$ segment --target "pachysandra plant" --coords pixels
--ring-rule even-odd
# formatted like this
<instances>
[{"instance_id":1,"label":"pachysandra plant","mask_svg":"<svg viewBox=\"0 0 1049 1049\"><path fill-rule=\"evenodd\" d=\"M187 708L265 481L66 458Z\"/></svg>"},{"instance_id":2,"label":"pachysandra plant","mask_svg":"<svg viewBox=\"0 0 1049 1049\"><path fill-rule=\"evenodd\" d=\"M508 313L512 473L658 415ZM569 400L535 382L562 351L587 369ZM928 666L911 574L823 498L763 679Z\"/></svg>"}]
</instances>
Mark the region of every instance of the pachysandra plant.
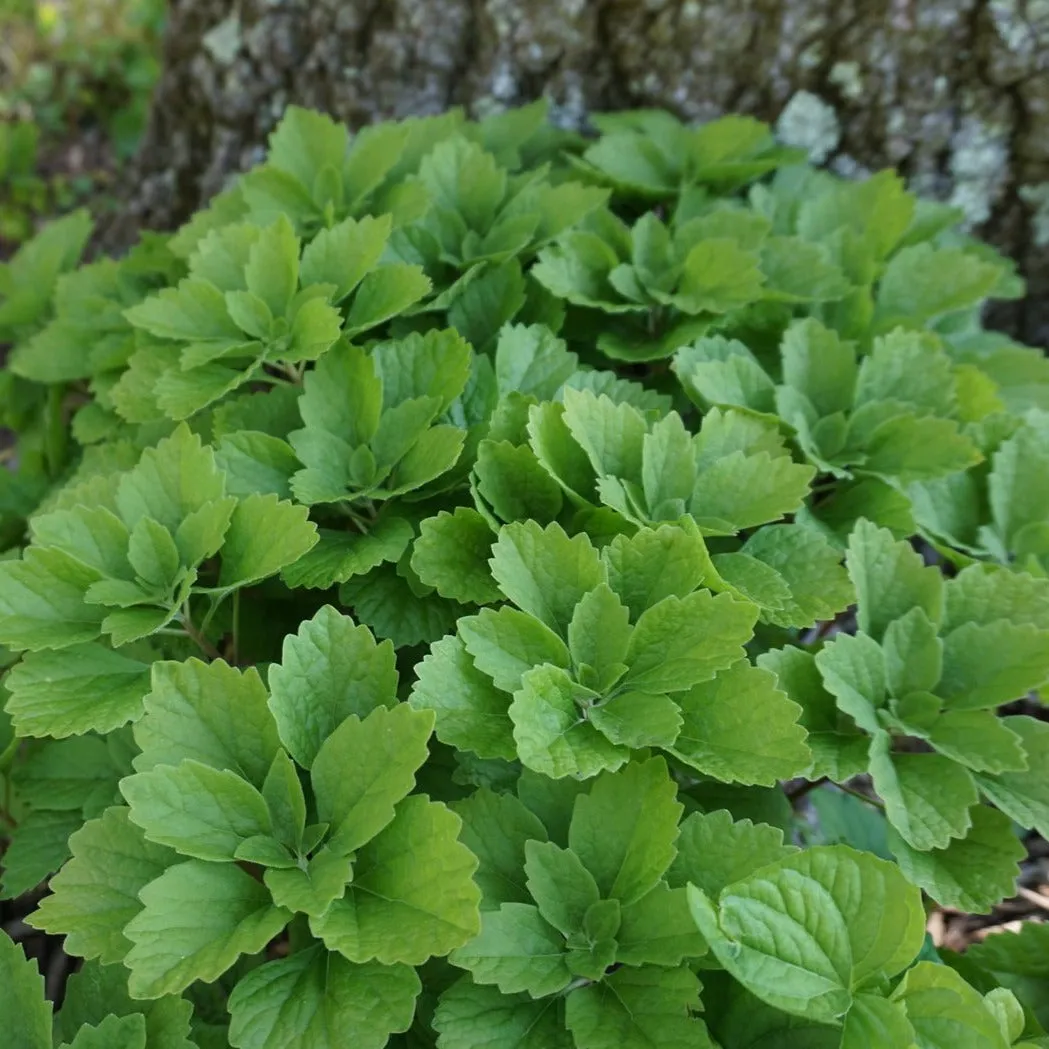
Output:
<instances>
[{"instance_id":1,"label":"pachysandra plant","mask_svg":"<svg viewBox=\"0 0 1049 1049\"><path fill-rule=\"evenodd\" d=\"M693 128L653 110L596 116L591 138L553 128L539 103L474 121L458 111L350 132L324 115L292 107L271 135L269 155L172 234L147 234L125 257L79 264L91 227L80 212L50 225L0 269L0 337L12 346L0 375L0 423L13 435L0 476L0 891L79 963L55 1014L34 961L0 936L0 1013L22 1049L383 1049L1031 1049L1049 1046L1044 926L989 938L962 957L930 945L925 903L984 913L1013 893L1027 832L1049 835L1049 731L1035 696L1049 681L1049 364L1039 352L981 328L983 302L1023 294L1012 264L958 229L955 209L915 198L892 171L852 183L815 169L752 118L728 117Z\"/></svg>"}]
</instances>

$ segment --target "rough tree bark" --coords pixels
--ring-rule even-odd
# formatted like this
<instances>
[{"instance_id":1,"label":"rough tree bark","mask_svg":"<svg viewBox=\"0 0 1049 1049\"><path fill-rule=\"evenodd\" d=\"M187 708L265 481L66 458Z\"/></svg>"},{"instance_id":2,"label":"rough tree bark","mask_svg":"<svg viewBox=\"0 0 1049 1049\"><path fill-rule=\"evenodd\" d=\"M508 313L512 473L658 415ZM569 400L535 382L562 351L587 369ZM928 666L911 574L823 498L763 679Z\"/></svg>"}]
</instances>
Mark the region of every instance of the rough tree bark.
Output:
<instances>
[{"instance_id":1,"label":"rough tree bark","mask_svg":"<svg viewBox=\"0 0 1049 1049\"><path fill-rule=\"evenodd\" d=\"M668 107L687 118L706 119L727 111L744 111L775 121L786 138L809 147L845 173L896 165L921 192L962 205L971 225L1016 257L1030 282L1031 295L996 318L1027 341L1049 343L1049 0L172 0L165 69L135 173L129 219L156 227L172 227L221 186L229 174L259 159L267 134L289 101L324 109L355 126L384 117L434 113L461 103L477 114L547 94L559 122L579 126L589 110L639 105Z\"/></svg>"}]
</instances>

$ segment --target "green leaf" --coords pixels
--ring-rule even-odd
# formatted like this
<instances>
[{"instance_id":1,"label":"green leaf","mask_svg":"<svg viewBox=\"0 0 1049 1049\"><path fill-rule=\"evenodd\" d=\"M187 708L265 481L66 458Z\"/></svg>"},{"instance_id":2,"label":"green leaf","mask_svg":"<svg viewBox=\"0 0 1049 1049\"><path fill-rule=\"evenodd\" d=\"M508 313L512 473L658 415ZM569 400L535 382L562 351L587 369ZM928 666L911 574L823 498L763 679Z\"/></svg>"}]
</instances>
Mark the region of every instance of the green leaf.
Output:
<instances>
[{"instance_id":1,"label":"green leaf","mask_svg":"<svg viewBox=\"0 0 1049 1049\"><path fill-rule=\"evenodd\" d=\"M284 638L281 663L270 666L269 677L271 694L268 702L282 742L301 767L310 768L323 744L349 715L365 717L379 707L392 707L396 701L398 679L393 648L388 641L378 644L366 626L354 624L352 619L326 604L310 619L301 624L297 633Z\"/></svg>"},{"instance_id":2,"label":"green leaf","mask_svg":"<svg viewBox=\"0 0 1049 1049\"><path fill-rule=\"evenodd\" d=\"M130 531L127 558L141 585L162 593L168 592L175 584L180 565L179 551L171 534L164 526L149 518L141 518Z\"/></svg>"},{"instance_id":3,"label":"green leaf","mask_svg":"<svg viewBox=\"0 0 1049 1049\"><path fill-rule=\"evenodd\" d=\"M550 842L532 840L525 843L525 870L528 890L544 919L566 936L581 932L588 909L600 899L600 893L597 884L575 853Z\"/></svg>"},{"instance_id":4,"label":"green leaf","mask_svg":"<svg viewBox=\"0 0 1049 1049\"><path fill-rule=\"evenodd\" d=\"M142 752L135 760L135 770L143 772L160 765L175 765L187 758L220 770L229 768L257 787L263 784L280 743L267 703L266 689L254 667L242 672L218 659L208 664L192 657L184 662L159 662L152 665L152 688L145 700L146 715L134 726L134 738Z\"/></svg>"},{"instance_id":5,"label":"green leaf","mask_svg":"<svg viewBox=\"0 0 1049 1049\"><path fill-rule=\"evenodd\" d=\"M311 918L311 929L331 949L358 963L374 959L386 964L403 963L418 966L434 955L441 956L471 940L479 932L479 891L472 879L478 861L457 838L462 821L443 805L416 794L400 804L392 821L357 853L352 881L342 899L336 900L323 916Z\"/></svg>"},{"instance_id":6,"label":"green leaf","mask_svg":"<svg viewBox=\"0 0 1049 1049\"><path fill-rule=\"evenodd\" d=\"M481 909L496 909L499 904L508 902L531 903L524 871L527 842L545 842L548 834L540 819L513 795L495 793L485 788L481 788L451 807L463 821L459 839L477 858L479 865L474 878L482 893Z\"/></svg>"},{"instance_id":7,"label":"green leaf","mask_svg":"<svg viewBox=\"0 0 1049 1049\"><path fill-rule=\"evenodd\" d=\"M411 1025L421 982L407 965L387 966L376 963L357 965L316 946L265 964L242 977L228 1000L231 1017L229 1040L238 1049L280 1049L292 1045L305 1049L332 1049L337 1043L331 1039L347 1040L361 1049L382 1049L391 1034L406 1031Z\"/></svg>"},{"instance_id":8,"label":"green leaf","mask_svg":"<svg viewBox=\"0 0 1049 1049\"><path fill-rule=\"evenodd\" d=\"M82 812L53 811L46 809L33 809L19 821L18 826L10 831L3 859L2 888L1 898L14 899L34 889L61 867L70 854L68 838L84 824Z\"/></svg>"},{"instance_id":9,"label":"green leaf","mask_svg":"<svg viewBox=\"0 0 1049 1049\"><path fill-rule=\"evenodd\" d=\"M585 453L596 475L631 479L640 478L642 468L644 440L647 429L645 417L638 409L629 404L613 402L607 395L567 387L564 391L564 406L563 421L575 442Z\"/></svg>"},{"instance_id":10,"label":"green leaf","mask_svg":"<svg viewBox=\"0 0 1049 1049\"><path fill-rule=\"evenodd\" d=\"M984 941L974 944L966 956L983 971L992 974L996 982L1014 992L1026 1008L1031 1010L1043 1026L1048 1012L1045 996L1045 981L1049 973L1047 962L1046 944L1049 940L1049 930L1044 923L1022 922L1018 931L1001 936L989 936Z\"/></svg>"},{"instance_id":11,"label":"green leaf","mask_svg":"<svg viewBox=\"0 0 1049 1049\"><path fill-rule=\"evenodd\" d=\"M203 341L234 340L239 341L242 337L241 331L229 316L223 294L213 283L196 278L187 278L180 281L176 287L165 288L124 312L125 317L132 325L160 338L178 340L191 343Z\"/></svg>"},{"instance_id":12,"label":"green leaf","mask_svg":"<svg viewBox=\"0 0 1049 1049\"><path fill-rule=\"evenodd\" d=\"M873 735L882 728L876 713L884 705L887 696L886 663L882 648L867 634L861 631L855 635L839 634L814 656L824 687L835 697L838 707L854 719L857 725Z\"/></svg>"},{"instance_id":13,"label":"green leaf","mask_svg":"<svg viewBox=\"0 0 1049 1049\"><path fill-rule=\"evenodd\" d=\"M964 768L943 755L926 753L890 753L890 740L886 733L879 733L871 744L870 771L875 789L884 802L888 820L910 847L921 850L947 847L951 839L964 836L972 824L971 809L978 800L976 785L971 774Z\"/></svg>"},{"instance_id":14,"label":"green leaf","mask_svg":"<svg viewBox=\"0 0 1049 1049\"><path fill-rule=\"evenodd\" d=\"M578 1044L596 1049L714 1049L701 1020L691 1014L699 1008L699 981L688 968L670 969L647 966L636 969L627 967L617 970L600 982L581 988L570 995L566 1003L566 1023Z\"/></svg>"},{"instance_id":15,"label":"green leaf","mask_svg":"<svg viewBox=\"0 0 1049 1049\"><path fill-rule=\"evenodd\" d=\"M57 1018L55 1036L70 1039L85 1024L98 1025L109 1015L124 1016L139 1014L145 1018L147 1045L152 1049L194 1049L190 1039L190 1023L193 1009L190 1003L180 997L170 996L150 1001L137 1001L130 998L127 989L127 970L121 965L103 966L94 961L83 964L67 983L62 1008Z\"/></svg>"},{"instance_id":16,"label":"green leaf","mask_svg":"<svg viewBox=\"0 0 1049 1049\"><path fill-rule=\"evenodd\" d=\"M497 516L506 522L532 518L540 522L552 520L560 511L562 506L562 493L558 484L539 463L531 449L523 445L517 446L508 441L483 440L480 444L474 470L477 492L490 505Z\"/></svg>"},{"instance_id":17,"label":"green leaf","mask_svg":"<svg viewBox=\"0 0 1049 1049\"><path fill-rule=\"evenodd\" d=\"M13 1049L50 1049L51 1043L52 1006L44 997L44 980L35 963L28 960L20 947L6 935L0 936L0 1012L7 1020Z\"/></svg>"},{"instance_id":18,"label":"green leaf","mask_svg":"<svg viewBox=\"0 0 1049 1049\"><path fill-rule=\"evenodd\" d=\"M811 765L812 754L805 742L807 733L798 721L802 709L778 689L774 675L742 660L709 681L694 686L688 691L675 697L684 716L681 731L670 750L689 765L722 782L754 784L772 786L779 780L799 775Z\"/></svg>"},{"instance_id":19,"label":"green leaf","mask_svg":"<svg viewBox=\"0 0 1049 1049\"><path fill-rule=\"evenodd\" d=\"M394 807L414 786L416 773L428 756L427 744L433 727L433 714L400 704L392 708L377 707L362 720L355 714L349 715L322 743L311 766L311 778L317 802L317 818L333 827L329 844L333 850L347 854L361 847L394 819Z\"/></svg>"},{"instance_id":20,"label":"green leaf","mask_svg":"<svg viewBox=\"0 0 1049 1049\"><path fill-rule=\"evenodd\" d=\"M338 532L323 528L318 530L319 540L310 550L296 561L285 566L282 572L282 580L290 587L326 589L335 584L347 582L351 577L364 575L383 563L398 561L414 537L414 531L408 521L399 517L387 517L376 522L368 533Z\"/></svg>"},{"instance_id":21,"label":"green leaf","mask_svg":"<svg viewBox=\"0 0 1049 1049\"><path fill-rule=\"evenodd\" d=\"M431 289L431 281L418 266L390 262L368 272L358 286L347 316L345 335L352 337L370 329L374 328L406 310L425 296Z\"/></svg>"},{"instance_id":22,"label":"green leaf","mask_svg":"<svg viewBox=\"0 0 1049 1049\"><path fill-rule=\"evenodd\" d=\"M657 528L642 528L632 536L618 535L600 552L607 569L609 585L629 609L632 621L667 597L685 598L703 582L710 570L710 559L704 542L698 531L667 525L661 525Z\"/></svg>"},{"instance_id":23,"label":"green leaf","mask_svg":"<svg viewBox=\"0 0 1049 1049\"><path fill-rule=\"evenodd\" d=\"M468 653L472 656L478 670L492 678L497 688L512 693L521 687L524 675L534 667L545 663L555 667L567 667L570 663L569 650L561 638L536 618L504 605L497 610L483 609L478 615L459 619L458 632Z\"/></svg>"},{"instance_id":24,"label":"green leaf","mask_svg":"<svg viewBox=\"0 0 1049 1049\"><path fill-rule=\"evenodd\" d=\"M305 798L296 767L286 752L282 749L277 752L262 788L262 795L269 811L274 837L288 847L301 848L307 815Z\"/></svg>"},{"instance_id":25,"label":"green leaf","mask_svg":"<svg viewBox=\"0 0 1049 1049\"><path fill-rule=\"evenodd\" d=\"M569 776L587 778L603 770L618 768L629 759L629 749L614 744L584 715L581 704L593 700L593 694L575 682L565 670L545 663L526 672L508 710L514 726L514 739L519 759L527 767L554 778Z\"/></svg>"},{"instance_id":26,"label":"green leaf","mask_svg":"<svg viewBox=\"0 0 1049 1049\"><path fill-rule=\"evenodd\" d=\"M202 445L199 437L191 432L184 423L154 448L146 449L134 469L122 475L118 484L116 498L117 510L130 530L143 518L151 518L175 534L185 518L208 503L222 499L225 493L223 476L217 467L212 449Z\"/></svg>"},{"instance_id":27,"label":"green leaf","mask_svg":"<svg viewBox=\"0 0 1049 1049\"><path fill-rule=\"evenodd\" d=\"M1017 699L1049 682L1049 631L1027 624L1014 624L1004 620L988 623L966 623L947 634L944 640L944 663L943 674L937 690L945 699L948 706L957 710L969 710L997 706Z\"/></svg>"},{"instance_id":28,"label":"green leaf","mask_svg":"<svg viewBox=\"0 0 1049 1049\"><path fill-rule=\"evenodd\" d=\"M694 812L682 822L677 843L677 853L667 874L667 881L673 888L682 888L691 882L708 895L715 896L727 886L741 880L764 866L774 864L797 851L793 845L784 843L782 829L745 819L734 822L731 814L723 809L706 813Z\"/></svg>"},{"instance_id":29,"label":"green leaf","mask_svg":"<svg viewBox=\"0 0 1049 1049\"><path fill-rule=\"evenodd\" d=\"M245 429L223 435L216 445L216 461L225 474L227 491L233 496L242 497L256 493L263 494L271 493L282 499L290 497L290 478L301 467L291 448L283 438L255 430Z\"/></svg>"},{"instance_id":30,"label":"green leaf","mask_svg":"<svg viewBox=\"0 0 1049 1049\"><path fill-rule=\"evenodd\" d=\"M991 711L948 711L941 715L929 730L928 741L940 752L974 771L995 773L1026 770L1028 764L1021 738Z\"/></svg>"},{"instance_id":31,"label":"green leaf","mask_svg":"<svg viewBox=\"0 0 1049 1049\"><path fill-rule=\"evenodd\" d=\"M59 1049L147 1049L147 1031L145 1017L137 1012L120 1017L108 1016L96 1026L87 1025L81 1028L71 1042L64 1043Z\"/></svg>"},{"instance_id":32,"label":"green leaf","mask_svg":"<svg viewBox=\"0 0 1049 1049\"><path fill-rule=\"evenodd\" d=\"M33 807L67 811L82 811L100 797L104 804L114 797L118 770L104 741L96 737L75 737L59 741L40 744L23 756L12 777L22 800Z\"/></svg>"},{"instance_id":33,"label":"green leaf","mask_svg":"<svg viewBox=\"0 0 1049 1049\"><path fill-rule=\"evenodd\" d=\"M851 344L842 340L836 332L810 317L791 323L784 334L781 345L783 377L784 384L798 391L806 397L820 417L832 415L836 412L848 411L852 406L857 374L856 352Z\"/></svg>"},{"instance_id":34,"label":"green leaf","mask_svg":"<svg viewBox=\"0 0 1049 1049\"><path fill-rule=\"evenodd\" d=\"M470 751L484 758L513 759L516 755L513 734L513 724L508 714L509 696L494 685L491 678L476 668L462 641L457 636L448 636L434 643L429 653L416 667L416 680L408 701L415 709L430 709L436 713L435 731L440 740L461 750Z\"/></svg>"},{"instance_id":35,"label":"green leaf","mask_svg":"<svg viewBox=\"0 0 1049 1049\"><path fill-rule=\"evenodd\" d=\"M878 995L859 993L855 998L845 1018L841 1044L842 1049L857 1049L877 1045L914 1045L915 1034L902 1007Z\"/></svg>"},{"instance_id":36,"label":"green leaf","mask_svg":"<svg viewBox=\"0 0 1049 1049\"><path fill-rule=\"evenodd\" d=\"M608 673L622 670L630 636L629 611L607 584L601 583L582 598L576 607L567 631L569 647L574 663L578 666L585 664L596 672L599 681L603 682Z\"/></svg>"},{"instance_id":37,"label":"green leaf","mask_svg":"<svg viewBox=\"0 0 1049 1049\"><path fill-rule=\"evenodd\" d=\"M153 997L180 992L197 980L214 981L233 965L241 954L256 954L283 929L291 915L271 904L267 888L235 865L191 860L170 867L141 890L142 910L125 926L125 936L134 943L124 962L131 971L128 986L133 997Z\"/></svg>"},{"instance_id":38,"label":"green leaf","mask_svg":"<svg viewBox=\"0 0 1049 1049\"><path fill-rule=\"evenodd\" d=\"M97 573L56 548L42 548L30 546L21 560L0 561L0 643L10 648L36 651L52 648L65 648L94 640L100 635L104 609L84 603L85 590L99 578Z\"/></svg>"},{"instance_id":39,"label":"green leaf","mask_svg":"<svg viewBox=\"0 0 1049 1049\"><path fill-rule=\"evenodd\" d=\"M893 1000L903 1005L916 1036L917 1045L931 1049L948 1049L952 1047L1006 1049L1008 1044L994 1016L986 1006L980 994L967 984L960 975L947 966L926 961L919 963L909 970L893 994Z\"/></svg>"},{"instance_id":40,"label":"green leaf","mask_svg":"<svg viewBox=\"0 0 1049 1049\"><path fill-rule=\"evenodd\" d=\"M339 593L340 603L348 607L380 637L391 640L396 648L412 645L430 644L455 628L456 618L461 610L453 603L425 590L419 582L411 578L411 569L405 557L396 566L389 564L382 565L365 576L352 578L341 586Z\"/></svg>"},{"instance_id":41,"label":"green leaf","mask_svg":"<svg viewBox=\"0 0 1049 1049\"><path fill-rule=\"evenodd\" d=\"M432 1023L439 1035L438 1046L442 1049L572 1049L574 1043L564 1025L562 999L555 997L536 1000L526 995L505 995L496 988L479 986L466 977L455 983L441 995Z\"/></svg>"},{"instance_id":42,"label":"green leaf","mask_svg":"<svg viewBox=\"0 0 1049 1049\"><path fill-rule=\"evenodd\" d=\"M765 278L759 267L759 256L754 252L743 249L735 240L715 237L700 242L690 250L684 260L681 278L672 301L681 310L690 314L699 314L704 312L725 313L745 305L761 297Z\"/></svg>"},{"instance_id":43,"label":"green leaf","mask_svg":"<svg viewBox=\"0 0 1049 1049\"><path fill-rule=\"evenodd\" d=\"M1020 716L1002 718L1005 727L1017 734L1021 739L1028 763L1027 771L1007 771L996 776L977 774L975 778L980 789L993 803L1021 826L1035 828L1041 832L1049 830L1049 786L1042 771L1049 756L1049 726L1033 718Z\"/></svg>"},{"instance_id":44,"label":"green leaf","mask_svg":"<svg viewBox=\"0 0 1049 1049\"><path fill-rule=\"evenodd\" d=\"M506 325L500 333L495 353L495 370L500 394L514 391L535 396L539 400L551 399L576 370L578 365L578 355L567 351L565 342L543 325Z\"/></svg>"},{"instance_id":45,"label":"green leaf","mask_svg":"<svg viewBox=\"0 0 1049 1049\"><path fill-rule=\"evenodd\" d=\"M313 916L320 916L337 900L341 899L352 876L352 860L346 855L323 847L312 856L304 868L299 866L266 870L263 879L276 905L294 912L300 912Z\"/></svg>"},{"instance_id":46,"label":"green leaf","mask_svg":"<svg viewBox=\"0 0 1049 1049\"><path fill-rule=\"evenodd\" d=\"M1008 816L987 806L979 805L972 809L972 826L965 837L952 840L945 849L919 851L911 848L890 825L888 833L888 844L902 872L909 882L918 886L941 905L970 913L987 913L1004 899L1014 895L1019 865L1025 854L1024 847L1017 837Z\"/></svg>"},{"instance_id":47,"label":"green leaf","mask_svg":"<svg viewBox=\"0 0 1049 1049\"><path fill-rule=\"evenodd\" d=\"M916 606L903 616L888 624L882 644L888 690L896 697L902 697L912 692L934 690L941 678L943 646L937 635L936 628L922 608Z\"/></svg>"},{"instance_id":48,"label":"green leaf","mask_svg":"<svg viewBox=\"0 0 1049 1049\"><path fill-rule=\"evenodd\" d=\"M877 640L881 639L889 623L902 617L913 608L921 608L932 623L938 624L943 617L944 585L939 569L924 566L921 557L905 542L896 542L890 531L861 519L850 537L846 564L857 593L859 628Z\"/></svg>"},{"instance_id":49,"label":"green leaf","mask_svg":"<svg viewBox=\"0 0 1049 1049\"><path fill-rule=\"evenodd\" d=\"M368 215L358 220L348 218L334 226L320 231L305 247L301 261L301 282L304 287L313 284L332 284L337 288L332 297L334 302L340 302L356 289L366 274L378 263L390 232L391 220L389 215L374 216Z\"/></svg>"},{"instance_id":50,"label":"green leaf","mask_svg":"<svg viewBox=\"0 0 1049 1049\"><path fill-rule=\"evenodd\" d=\"M683 690L713 678L716 673L734 664L744 655L743 646L750 638L757 615L757 607L726 594L714 595L702 589L682 598L671 596L652 606L640 615L632 633L624 661L630 668L622 684L637 690L652 692L667 692Z\"/></svg>"},{"instance_id":51,"label":"green leaf","mask_svg":"<svg viewBox=\"0 0 1049 1049\"><path fill-rule=\"evenodd\" d=\"M478 984L496 984L505 995L526 992L534 998L557 993L570 983L572 976L566 964L567 954L562 936L542 918L536 907L517 903L504 903L496 910L482 914L480 933L465 946L454 950L449 957L452 964L470 971Z\"/></svg>"},{"instance_id":52,"label":"green leaf","mask_svg":"<svg viewBox=\"0 0 1049 1049\"><path fill-rule=\"evenodd\" d=\"M1029 625L1049 630L1049 587L1044 579L1038 579L1024 573L1007 571L997 566L973 565L958 573L946 586L947 596L943 627L946 634L970 623L985 625L1004 619L1016 626Z\"/></svg>"},{"instance_id":53,"label":"green leaf","mask_svg":"<svg viewBox=\"0 0 1049 1049\"><path fill-rule=\"evenodd\" d=\"M32 925L54 935L66 935L65 947L71 954L108 963L121 961L132 946L124 934L124 926L143 909L138 893L163 872L177 857L170 849L147 841L141 831L129 821L127 808L108 808L99 818L88 821L68 839L73 857L51 881L51 895L45 898L30 919Z\"/></svg>"},{"instance_id":54,"label":"green leaf","mask_svg":"<svg viewBox=\"0 0 1049 1049\"><path fill-rule=\"evenodd\" d=\"M716 904L694 885L688 889L693 916L720 963L751 992L776 1009L832 1024L850 1009L855 989L898 974L917 954L923 941L925 918L919 890L908 884L894 865L840 845L813 848L787 857L722 890Z\"/></svg>"},{"instance_id":55,"label":"green leaf","mask_svg":"<svg viewBox=\"0 0 1049 1049\"><path fill-rule=\"evenodd\" d=\"M307 553L317 543L317 529L308 519L308 509L279 499L275 494L253 494L237 502L222 549L222 567L218 584L225 588L245 587L275 574Z\"/></svg>"},{"instance_id":56,"label":"green leaf","mask_svg":"<svg viewBox=\"0 0 1049 1049\"><path fill-rule=\"evenodd\" d=\"M935 417L900 414L887 419L875 428L864 443L862 471L902 485L938 478L976 465L982 458L975 444L961 432L954 421ZM861 418L858 414L853 416L854 420Z\"/></svg>"},{"instance_id":57,"label":"green leaf","mask_svg":"<svg viewBox=\"0 0 1049 1049\"><path fill-rule=\"evenodd\" d=\"M506 525L493 545L491 567L493 576L505 595L518 606L564 636L579 600L605 579L605 571L596 551L585 534L569 537L559 525L553 523L544 529L533 521Z\"/></svg>"},{"instance_id":58,"label":"green leaf","mask_svg":"<svg viewBox=\"0 0 1049 1049\"><path fill-rule=\"evenodd\" d=\"M762 608L762 620L781 627L807 628L821 621L831 620L855 600L852 583L840 561L840 553L830 542L800 524L766 526L753 533L741 549L743 553L758 560L776 572L790 593L780 608Z\"/></svg>"},{"instance_id":59,"label":"green leaf","mask_svg":"<svg viewBox=\"0 0 1049 1049\"><path fill-rule=\"evenodd\" d=\"M699 473L691 496L690 509L700 525L721 532L726 524L736 531L777 520L799 509L809 493L809 486L816 473L815 467L795 463L787 456L772 457L766 451L746 456L743 452L732 452Z\"/></svg>"},{"instance_id":60,"label":"green leaf","mask_svg":"<svg viewBox=\"0 0 1049 1049\"><path fill-rule=\"evenodd\" d=\"M176 766L161 765L121 780L121 791L130 805L130 818L143 829L149 840L169 846L184 855L205 860L233 860L239 844L250 837L269 834L272 828L266 803L259 791L231 770L219 770L188 758Z\"/></svg>"},{"instance_id":61,"label":"green leaf","mask_svg":"<svg viewBox=\"0 0 1049 1049\"><path fill-rule=\"evenodd\" d=\"M589 793L577 798L569 830L569 846L594 877L603 896L619 899L626 906L650 892L670 865L675 853L674 845L678 832L677 826L683 807L676 799L676 787L663 760L657 758L641 763L632 763L616 774L607 772L596 779Z\"/></svg>"},{"instance_id":62,"label":"green leaf","mask_svg":"<svg viewBox=\"0 0 1049 1049\"><path fill-rule=\"evenodd\" d=\"M27 654L5 677L5 687L11 691L6 706L19 735L63 737L94 731L104 734L140 717L143 707L143 698L149 689L150 665L95 644L87 644L63 650L59 653L42 652Z\"/></svg>"},{"instance_id":63,"label":"green leaf","mask_svg":"<svg viewBox=\"0 0 1049 1049\"><path fill-rule=\"evenodd\" d=\"M464 603L486 604L500 601L502 594L491 577L488 562L495 536L483 516L471 508L459 507L452 514L444 511L423 521L420 526L420 534L413 547L411 566L425 584L434 587L441 596Z\"/></svg>"},{"instance_id":64,"label":"green leaf","mask_svg":"<svg viewBox=\"0 0 1049 1049\"><path fill-rule=\"evenodd\" d=\"M273 316L285 316L298 283L300 242L286 216L281 215L277 220L262 230L249 250L244 275L248 291L266 303Z\"/></svg>"},{"instance_id":65,"label":"green leaf","mask_svg":"<svg viewBox=\"0 0 1049 1049\"><path fill-rule=\"evenodd\" d=\"M929 243L922 243L900 250L887 265L878 288L876 314L880 330L888 330L901 321L914 324L948 313L973 306L990 293L1000 277L999 269L960 248L937 248Z\"/></svg>"},{"instance_id":66,"label":"green leaf","mask_svg":"<svg viewBox=\"0 0 1049 1049\"><path fill-rule=\"evenodd\" d=\"M678 702L666 695L629 691L621 691L588 709L589 720L612 743L636 749L652 746L672 747L679 734L683 723Z\"/></svg>"},{"instance_id":67,"label":"green leaf","mask_svg":"<svg viewBox=\"0 0 1049 1049\"><path fill-rule=\"evenodd\" d=\"M697 957L707 953L707 946L691 920L685 887L671 888L664 884L657 884L655 888L634 903L622 909L621 922L615 936L617 944L616 961L626 965L647 965L676 966L686 959Z\"/></svg>"}]
</instances>

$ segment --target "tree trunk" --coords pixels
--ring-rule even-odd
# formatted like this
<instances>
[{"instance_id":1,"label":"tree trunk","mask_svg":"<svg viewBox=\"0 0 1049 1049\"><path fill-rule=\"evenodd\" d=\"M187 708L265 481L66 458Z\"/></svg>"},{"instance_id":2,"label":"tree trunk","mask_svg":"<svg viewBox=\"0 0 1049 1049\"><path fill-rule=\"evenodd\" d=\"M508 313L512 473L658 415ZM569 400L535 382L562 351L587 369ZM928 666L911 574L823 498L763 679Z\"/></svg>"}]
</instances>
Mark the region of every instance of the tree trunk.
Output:
<instances>
[{"instance_id":1,"label":"tree trunk","mask_svg":"<svg viewBox=\"0 0 1049 1049\"><path fill-rule=\"evenodd\" d=\"M289 102L324 109L355 127L381 118L433 113L461 103L476 115L547 94L558 122L579 127L589 110L642 106L668 107L687 119L707 119L728 111L747 112L778 123L782 135L846 174L896 165L918 191L961 205L971 225L1017 258L1031 285L1028 300L1011 305L998 320L1028 342L1049 342L1049 0L172 0L165 69L132 185L128 223L171 228L222 186L228 175L260 159L267 134Z\"/></svg>"}]
</instances>

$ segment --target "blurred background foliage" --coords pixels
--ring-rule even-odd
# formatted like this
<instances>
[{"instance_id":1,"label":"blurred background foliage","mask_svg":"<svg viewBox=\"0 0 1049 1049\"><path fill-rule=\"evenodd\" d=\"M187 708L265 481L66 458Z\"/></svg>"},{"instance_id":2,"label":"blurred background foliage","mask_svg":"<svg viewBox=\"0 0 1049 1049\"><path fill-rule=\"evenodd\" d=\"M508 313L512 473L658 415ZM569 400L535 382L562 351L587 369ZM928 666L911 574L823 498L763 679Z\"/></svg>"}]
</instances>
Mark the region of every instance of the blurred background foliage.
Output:
<instances>
[{"instance_id":1,"label":"blurred background foliage","mask_svg":"<svg viewBox=\"0 0 1049 1049\"><path fill-rule=\"evenodd\" d=\"M165 0L0 0L0 258L10 254L43 220L85 203L100 211L113 204L107 193L120 164L133 154L147 119L150 96L160 71L159 50L165 15Z\"/></svg>"}]
</instances>

